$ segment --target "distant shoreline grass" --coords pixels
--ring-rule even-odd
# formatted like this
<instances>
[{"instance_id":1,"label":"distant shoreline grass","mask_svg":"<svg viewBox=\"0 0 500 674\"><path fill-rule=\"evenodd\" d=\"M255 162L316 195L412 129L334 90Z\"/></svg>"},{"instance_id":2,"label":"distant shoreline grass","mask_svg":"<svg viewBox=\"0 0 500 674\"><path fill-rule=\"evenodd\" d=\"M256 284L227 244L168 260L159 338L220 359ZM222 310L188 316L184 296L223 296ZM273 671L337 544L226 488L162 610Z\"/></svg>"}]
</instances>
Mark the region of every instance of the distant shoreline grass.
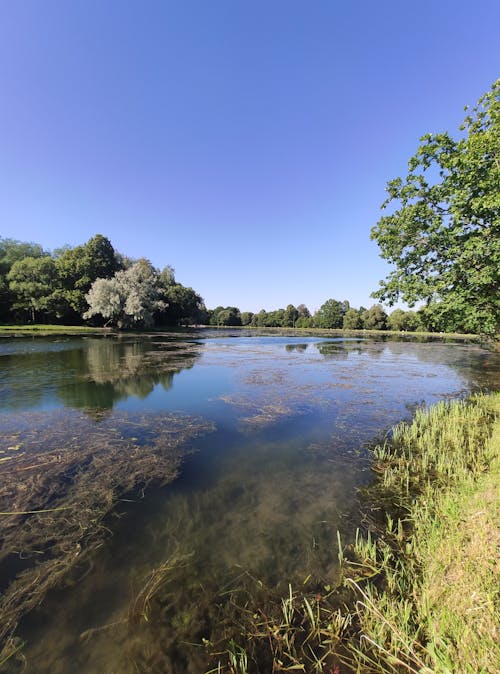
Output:
<instances>
[{"instance_id":1,"label":"distant shoreline grass","mask_svg":"<svg viewBox=\"0 0 500 674\"><path fill-rule=\"evenodd\" d=\"M35 324L15 325L11 324L7 325L0 325L0 336L7 336L40 335L44 333L51 334L59 334L63 335L81 333L86 333L107 334L113 332L110 328L103 328L84 326L70 326L50 324Z\"/></svg>"},{"instance_id":2,"label":"distant shoreline grass","mask_svg":"<svg viewBox=\"0 0 500 674\"><path fill-rule=\"evenodd\" d=\"M199 327L224 330L249 330L272 334L284 334L292 336L310 335L349 336L359 337L368 336L396 336L400 338L427 338L444 339L448 338L453 339L483 340L481 335L470 333L423 332L421 331L400 331L359 329L355 330L351 329L323 328L315 328L307 327L303 328L281 327L232 326L201 326Z\"/></svg>"},{"instance_id":3,"label":"distant shoreline grass","mask_svg":"<svg viewBox=\"0 0 500 674\"><path fill-rule=\"evenodd\" d=\"M295 336L364 337L394 337L400 339L414 340L423 339L446 340L464 340L478 342L489 341L479 335L463 333L425 332L414 332L382 330L351 330L315 328L269 327L243 326L216 326L204 325L183 327L161 326L149 329L136 329L119 330L107 327L73 326L50 324L26 324L22 325L10 324L0 325L0 336L28 336L48 334L59 334L64 335L82 333L109 334L149 334L154 333L199 330L225 331L229 330L240 331L246 330L263 334Z\"/></svg>"}]
</instances>

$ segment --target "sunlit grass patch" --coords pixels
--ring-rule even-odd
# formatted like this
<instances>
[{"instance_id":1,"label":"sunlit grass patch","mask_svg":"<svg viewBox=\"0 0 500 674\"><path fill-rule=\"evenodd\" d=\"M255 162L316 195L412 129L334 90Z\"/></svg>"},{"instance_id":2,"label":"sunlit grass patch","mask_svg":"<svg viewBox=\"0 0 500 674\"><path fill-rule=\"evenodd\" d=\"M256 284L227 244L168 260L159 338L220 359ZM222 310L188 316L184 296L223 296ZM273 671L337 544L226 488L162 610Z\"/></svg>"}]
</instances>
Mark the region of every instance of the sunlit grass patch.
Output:
<instances>
[{"instance_id":1,"label":"sunlit grass patch","mask_svg":"<svg viewBox=\"0 0 500 674\"><path fill-rule=\"evenodd\" d=\"M349 581L358 596L356 610L359 632L348 644L358 671L369 672L460 673L475 672L492 673L500 670L500 652L498 646L498 577L499 511L498 484L500 460L500 395L476 396L469 401L442 403L428 410L419 411L411 425L401 425L394 430L392 442L374 450L380 474L379 493L394 500L397 512L407 514L395 524L389 513L386 528L381 530L375 547L366 540L354 547L359 559L366 567L367 549L370 564L377 572L377 580L364 583L354 580Z\"/></svg>"},{"instance_id":2,"label":"sunlit grass patch","mask_svg":"<svg viewBox=\"0 0 500 674\"><path fill-rule=\"evenodd\" d=\"M17 325L13 324L9 325L0 325L0 336L3 335L13 334L17 336L24 334L40 334L44 333L59 334L90 333L107 333L111 331L109 328L100 328L85 326L69 326L49 324L33 324Z\"/></svg>"}]
</instances>

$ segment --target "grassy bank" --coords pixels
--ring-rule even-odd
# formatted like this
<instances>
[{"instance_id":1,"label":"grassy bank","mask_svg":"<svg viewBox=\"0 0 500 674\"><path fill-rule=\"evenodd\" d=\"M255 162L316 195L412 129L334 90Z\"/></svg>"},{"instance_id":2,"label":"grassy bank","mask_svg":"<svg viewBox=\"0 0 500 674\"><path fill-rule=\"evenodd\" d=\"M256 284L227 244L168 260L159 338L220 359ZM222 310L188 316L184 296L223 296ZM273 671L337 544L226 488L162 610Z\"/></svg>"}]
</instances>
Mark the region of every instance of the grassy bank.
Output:
<instances>
[{"instance_id":1,"label":"grassy bank","mask_svg":"<svg viewBox=\"0 0 500 674\"><path fill-rule=\"evenodd\" d=\"M500 672L500 651L498 645L498 589L499 502L498 491L500 467L500 394L475 397L466 402L442 403L426 411L418 412L412 424L395 427L391 443L375 450L375 465L380 474L376 489L384 506L385 524L383 528L373 527L379 535L376 542L362 541L354 548L363 570L371 567L375 575L369 582L352 576L345 579L358 595L355 616L357 634L349 640L349 652L359 672L484 673Z\"/></svg>"},{"instance_id":2,"label":"grassy bank","mask_svg":"<svg viewBox=\"0 0 500 674\"><path fill-rule=\"evenodd\" d=\"M353 329L300 327L260 327L248 325L242 326L218 326L202 325L201 328L214 330L251 331L261 334L295 336L317 336L340 337L355 337L359 338L368 337L388 337L398 339L405 339L409 341L417 341L421 339L448 340L464 340L476 342L486 342L490 341L489 339L477 334L469 333L456 333L413 331L404 331L365 329Z\"/></svg>"},{"instance_id":3,"label":"grassy bank","mask_svg":"<svg viewBox=\"0 0 500 674\"><path fill-rule=\"evenodd\" d=\"M85 333L95 333L99 334L111 332L110 328L100 328L84 326L70 326L46 324L7 325L0 325L0 336L15 336L49 334L58 334L67 335Z\"/></svg>"},{"instance_id":4,"label":"grassy bank","mask_svg":"<svg viewBox=\"0 0 500 674\"><path fill-rule=\"evenodd\" d=\"M437 340L460 340L476 342L484 341L482 337L474 334L423 332L405 332L385 330L344 330L338 329L275 327L231 326L216 326L205 325L186 327L159 326L154 328L129 330L124 332L143 334L156 333L189 332L193 329L204 329L226 331L250 331L261 334L295 336L353 337L359 338L368 337L381 337L414 341L430 339ZM56 334L67 335L85 333L92 333L99 334L117 332L114 328L101 328L85 326L69 326L50 324L27 324L23 325L5 324L0 326L0 336L14 336Z\"/></svg>"},{"instance_id":5,"label":"grassy bank","mask_svg":"<svg viewBox=\"0 0 500 674\"><path fill-rule=\"evenodd\" d=\"M500 468L500 394L474 396L470 400L444 403L417 412L412 423L397 425L386 443L374 449L374 469L378 476L364 494L366 527L357 533L355 543L332 542L332 555L337 547L341 577L314 585L306 578L302 587L290 587L286 597L259 605L247 601L241 613L238 632L233 631L224 657L219 656L210 672L241 674L277 671L296 671L333 674L355 673L466 674L492 674L500 670L500 653L498 645L498 583L499 505L498 488Z\"/></svg>"}]
</instances>

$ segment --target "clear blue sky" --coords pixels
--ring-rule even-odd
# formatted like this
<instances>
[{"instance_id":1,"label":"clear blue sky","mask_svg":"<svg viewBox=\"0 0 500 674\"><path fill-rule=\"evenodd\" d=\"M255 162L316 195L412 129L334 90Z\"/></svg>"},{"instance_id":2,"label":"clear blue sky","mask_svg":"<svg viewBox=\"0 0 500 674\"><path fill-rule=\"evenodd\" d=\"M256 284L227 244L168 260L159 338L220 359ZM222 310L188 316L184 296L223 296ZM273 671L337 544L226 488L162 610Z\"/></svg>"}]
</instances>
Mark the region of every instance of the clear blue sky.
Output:
<instances>
[{"instance_id":1,"label":"clear blue sky","mask_svg":"<svg viewBox=\"0 0 500 674\"><path fill-rule=\"evenodd\" d=\"M387 180L403 174L420 136L429 131L457 131L465 104L474 104L500 74L500 2L496 0L351 1L321 0L136 0L3 0L0 4L0 236L41 243L47 249L83 243L97 232L108 236L117 250L132 257L148 257L157 268L171 263L180 282L195 287L209 306L232 305L254 311L304 302L312 311L330 297L368 307L374 302L368 297L388 271L368 233L379 217Z\"/></svg>"}]
</instances>

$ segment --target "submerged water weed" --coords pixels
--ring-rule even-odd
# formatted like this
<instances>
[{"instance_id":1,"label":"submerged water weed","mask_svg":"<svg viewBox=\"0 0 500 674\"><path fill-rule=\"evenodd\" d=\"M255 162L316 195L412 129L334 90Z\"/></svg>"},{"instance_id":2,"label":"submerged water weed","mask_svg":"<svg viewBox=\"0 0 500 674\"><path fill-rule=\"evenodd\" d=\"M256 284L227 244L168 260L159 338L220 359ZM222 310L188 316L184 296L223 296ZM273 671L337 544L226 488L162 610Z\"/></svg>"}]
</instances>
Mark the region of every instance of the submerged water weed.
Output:
<instances>
[{"instance_id":1,"label":"submerged water weed","mask_svg":"<svg viewBox=\"0 0 500 674\"><path fill-rule=\"evenodd\" d=\"M149 623L150 619L151 601L158 592L161 586L166 583L171 572L187 565L189 559L193 555L174 554L165 562L151 572L148 577L144 585L136 595L129 608L128 617L129 624L137 624L141 619Z\"/></svg>"},{"instance_id":2,"label":"submerged water weed","mask_svg":"<svg viewBox=\"0 0 500 674\"><path fill-rule=\"evenodd\" d=\"M380 509L365 536L358 529L354 543L345 545L337 534L338 556L345 583L324 586L322 591L310 593L311 577L277 601L268 593L259 607L256 598L248 598L238 615L238 642L250 672L299 671L314 674L321 672L362 672L368 674L448 674L477 673L492 674L500 669L500 655L497 636L498 613L496 607L498 562L494 551L499 542L497 485L500 472L500 431L499 427L500 395L473 397L470 401L443 404L417 413L415 425L399 426L393 442L384 446L383 455L392 478L387 484L381 475L365 496L395 506ZM225 660L220 654L216 672L235 672L235 661L228 646ZM236 640L235 625L228 631ZM383 454L376 449L378 462ZM407 460L401 460L400 448Z\"/></svg>"},{"instance_id":3,"label":"submerged water weed","mask_svg":"<svg viewBox=\"0 0 500 674\"><path fill-rule=\"evenodd\" d=\"M10 429L6 418L1 457L8 459L0 463L2 478L0 489L0 568L16 568L17 574L9 578L0 599L2 618L0 629L0 661L12 651L12 636L21 617L38 605L49 589L64 582L71 570L75 570L75 579L85 573L85 564L109 533L105 519L124 495L134 492L140 496L150 482L165 483L176 477L182 454L181 449L189 439L213 429L212 425L202 420L179 415L139 416L117 415L92 424L84 415L63 413L51 415L25 414L21 424L17 414L15 428Z\"/></svg>"}]
</instances>

